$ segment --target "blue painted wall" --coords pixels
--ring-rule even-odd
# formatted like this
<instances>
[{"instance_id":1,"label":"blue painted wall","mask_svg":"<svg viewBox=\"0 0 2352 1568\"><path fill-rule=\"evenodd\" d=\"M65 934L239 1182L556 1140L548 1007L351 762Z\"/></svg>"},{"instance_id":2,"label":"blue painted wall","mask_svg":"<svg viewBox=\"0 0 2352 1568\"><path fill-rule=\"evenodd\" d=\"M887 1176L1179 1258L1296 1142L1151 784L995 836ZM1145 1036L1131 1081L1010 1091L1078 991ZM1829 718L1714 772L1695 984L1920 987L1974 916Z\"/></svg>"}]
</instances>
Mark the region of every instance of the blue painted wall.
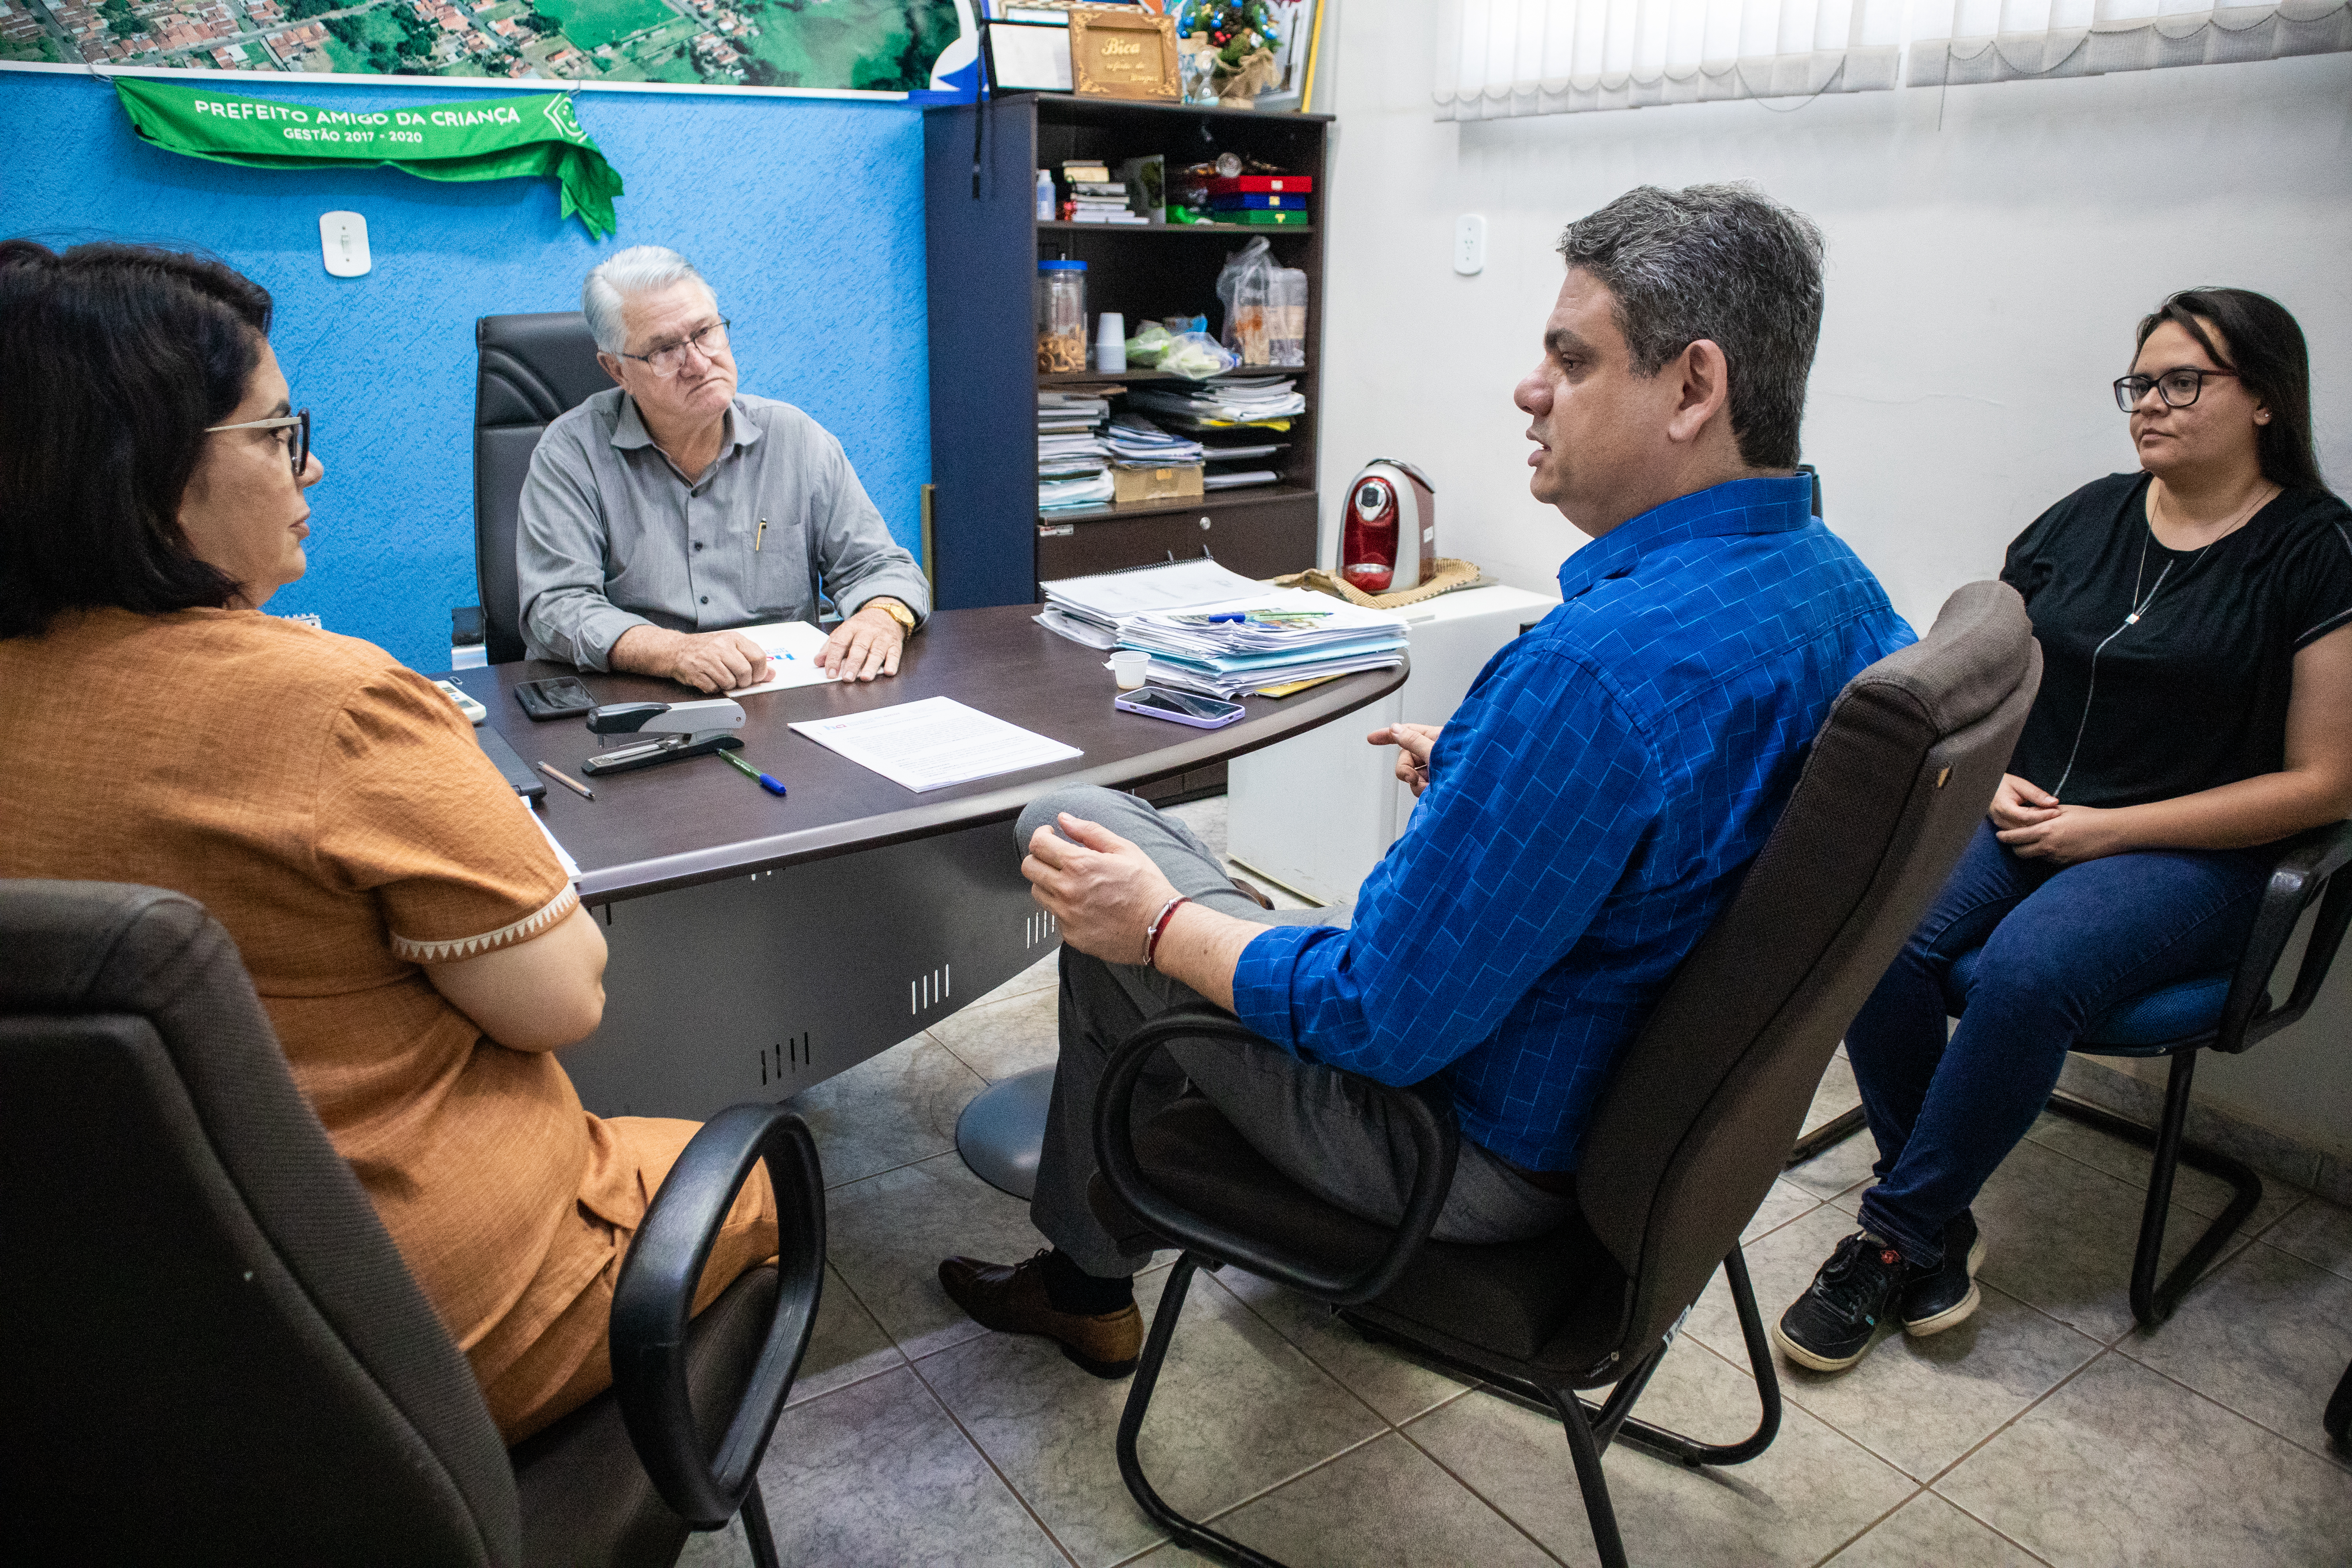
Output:
<instances>
[{"instance_id":1,"label":"blue painted wall","mask_svg":"<svg viewBox=\"0 0 2352 1568\"><path fill-rule=\"evenodd\" d=\"M302 173L241 169L160 152L135 138L107 85L77 75L0 71L0 233L58 244L101 237L204 246L271 290L278 304L272 342L314 427L328 478L314 489L309 574L269 602L273 613L317 612L330 629L371 639L418 668L446 666L449 607L477 602L472 552L471 458L475 318L507 311L574 310L583 272L622 244L663 243L685 252L712 282L733 326L743 389L796 403L837 436L897 538L919 552L919 486L929 478L921 120L909 107L731 96L581 92L577 117L625 179L617 238L593 244L576 221L560 220L554 184L534 179L445 185L387 169ZM367 110L512 94L239 79L244 93ZM367 218L375 268L363 279L331 279L320 262L317 216L328 210L356 210Z\"/></svg>"}]
</instances>

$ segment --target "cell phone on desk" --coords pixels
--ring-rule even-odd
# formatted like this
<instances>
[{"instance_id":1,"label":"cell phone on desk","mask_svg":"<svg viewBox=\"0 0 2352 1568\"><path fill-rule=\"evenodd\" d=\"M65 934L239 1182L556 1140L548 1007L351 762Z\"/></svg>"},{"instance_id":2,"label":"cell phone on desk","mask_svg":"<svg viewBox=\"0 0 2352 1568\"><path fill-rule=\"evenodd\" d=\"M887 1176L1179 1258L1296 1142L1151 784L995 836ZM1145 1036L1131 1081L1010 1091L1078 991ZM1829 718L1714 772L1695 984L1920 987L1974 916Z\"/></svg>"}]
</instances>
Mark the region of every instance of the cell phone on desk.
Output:
<instances>
[{"instance_id":1,"label":"cell phone on desk","mask_svg":"<svg viewBox=\"0 0 2352 1568\"><path fill-rule=\"evenodd\" d=\"M512 689L515 697L531 721L541 721L583 714L597 705L587 689L576 677L560 677L520 684Z\"/></svg>"},{"instance_id":2,"label":"cell phone on desk","mask_svg":"<svg viewBox=\"0 0 2352 1568\"><path fill-rule=\"evenodd\" d=\"M1114 700L1116 709L1200 728L1213 729L1232 723L1245 714L1244 704L1150 686L1120 694Z\"/></svg>"}]
</instances>

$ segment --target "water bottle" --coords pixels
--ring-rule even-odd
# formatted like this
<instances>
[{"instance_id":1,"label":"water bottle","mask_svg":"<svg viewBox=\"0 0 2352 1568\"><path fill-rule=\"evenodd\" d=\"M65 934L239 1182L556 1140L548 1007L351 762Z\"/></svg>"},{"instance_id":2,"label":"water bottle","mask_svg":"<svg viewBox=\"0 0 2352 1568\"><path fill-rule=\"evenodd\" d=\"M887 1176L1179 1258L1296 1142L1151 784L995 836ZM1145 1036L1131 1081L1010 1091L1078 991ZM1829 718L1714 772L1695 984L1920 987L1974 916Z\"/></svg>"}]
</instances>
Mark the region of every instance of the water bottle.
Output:
<instances>
[{"instance_id":1,"label":"water bottle","mask_svg":"<svg viewBox=\"0 0 2352 1568\"><path fill-rule=\"evenodd\" d=\"M1041 221L1051 221L1055 216L1055 186L1050 172L1045 169L1038 169L1035 174L1034 202L1036 218Z\"/></svg>"}]
</instances>

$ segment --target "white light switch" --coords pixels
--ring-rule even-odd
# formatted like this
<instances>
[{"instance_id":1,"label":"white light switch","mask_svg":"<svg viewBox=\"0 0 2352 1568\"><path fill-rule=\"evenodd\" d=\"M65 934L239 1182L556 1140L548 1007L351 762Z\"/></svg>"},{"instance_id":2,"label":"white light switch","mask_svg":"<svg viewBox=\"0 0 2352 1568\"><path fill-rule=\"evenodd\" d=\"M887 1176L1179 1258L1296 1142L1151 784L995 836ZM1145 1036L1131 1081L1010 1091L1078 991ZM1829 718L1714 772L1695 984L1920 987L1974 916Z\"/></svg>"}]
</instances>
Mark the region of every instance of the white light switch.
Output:
<instances>
[{"instance_id":1,"label":"white light switch","mask_svg":"<svg viewBox=\"0 0 2352 1568\"><path fill-rule=\"evenodd\" d=\"M367 274L373 267L365 218L356 212L334 211L320 215L320 226L325 270L336 277L356 277Z\"/></svg>"},{"instance_id":2,"label":"white light switch","mask_svg":"<svg viewBox=\"0 0 2352 1568\"><path fill-rule=\"evenodd\" d=\"M1486 243L1486 220L1481 215L1462 215L1456 221L1453 250L1453 268L1458 275L1470 276L1483 272Z\"/></svg>"}]
</instances>

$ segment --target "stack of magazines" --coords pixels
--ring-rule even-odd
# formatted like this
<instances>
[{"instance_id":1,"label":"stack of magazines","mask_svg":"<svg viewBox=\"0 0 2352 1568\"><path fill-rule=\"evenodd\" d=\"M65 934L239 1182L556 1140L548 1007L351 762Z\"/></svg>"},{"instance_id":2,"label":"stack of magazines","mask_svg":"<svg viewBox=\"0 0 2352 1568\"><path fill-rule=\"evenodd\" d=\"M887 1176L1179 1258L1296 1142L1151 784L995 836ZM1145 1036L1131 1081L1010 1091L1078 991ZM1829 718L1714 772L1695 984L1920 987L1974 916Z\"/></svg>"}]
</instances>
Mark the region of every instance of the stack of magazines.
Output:
<instances>
[{"instance_id":1,"label":"stack of magazines","mask_svg":"<svg viewBox=\"0 0 2352 1568\"><path fill-rule=\"evenodd\" d=\"M1228 429L1237 427L1287 429L1290 417L1306 412L1306 400L1291 379L1269 376L1223 377L1178 390L1152 384L1129 390L1129 404L1164 416L1179 429L1192 431Z\"/></svg>"},{"instance_id":2,"label":"stack of magazines","mask_svg":"<svg viewBox=\"0 0 2352 1568\"><path fill-rule=\"evenodd\" d=\"M1051 630L1091 647L1139 649L1150 653L1149 679L1156 684L1226 699L1403 663L1409 638L1400 618L1304 590L1268 588L1205 559L1043 584L1047 607L1035 618Z\"/></svg>"},{"instance_id":3,"label":"stack of magazines","mask_svg":"<svg viewBox=\"0 0 2352 1568\"><path fill-rule=\"evenodd\" d=\"M1109 409L1108 396L1090 391L1037 393L1039 504L1040 510L1107 504L1113 499L1114 484L1109 473L1110 449L1099 433Z\"/></svg>"}]
</instances>

